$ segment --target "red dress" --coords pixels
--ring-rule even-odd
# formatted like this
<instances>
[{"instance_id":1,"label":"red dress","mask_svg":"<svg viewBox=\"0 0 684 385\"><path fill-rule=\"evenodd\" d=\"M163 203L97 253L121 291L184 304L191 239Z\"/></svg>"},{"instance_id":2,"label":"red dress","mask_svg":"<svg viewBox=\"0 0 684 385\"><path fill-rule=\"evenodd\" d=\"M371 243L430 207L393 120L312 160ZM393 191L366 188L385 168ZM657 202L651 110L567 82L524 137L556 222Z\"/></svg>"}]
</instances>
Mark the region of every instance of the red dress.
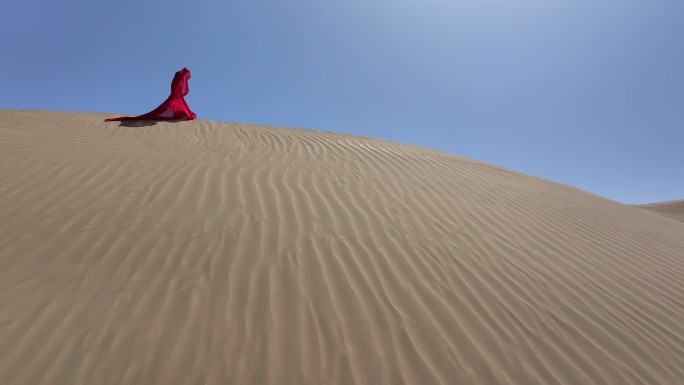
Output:
<instances>
[{"instance_id":1,"label":"red dress","mask_svg":"<svg viewBox=\"0 0 684 385\"><path fill-rule=\"evenodd\" d=\"M192 112L183 97L189 93L188 81L191 77L191 73L186 67L181 70L176 72L171 86L171 94L161 105L152 111L142 115L133 117L120 117L107 119L104 121L146 120L174 120L183 119L192 120L196 118L196 114Z\"/></svg>"}]
</instances>

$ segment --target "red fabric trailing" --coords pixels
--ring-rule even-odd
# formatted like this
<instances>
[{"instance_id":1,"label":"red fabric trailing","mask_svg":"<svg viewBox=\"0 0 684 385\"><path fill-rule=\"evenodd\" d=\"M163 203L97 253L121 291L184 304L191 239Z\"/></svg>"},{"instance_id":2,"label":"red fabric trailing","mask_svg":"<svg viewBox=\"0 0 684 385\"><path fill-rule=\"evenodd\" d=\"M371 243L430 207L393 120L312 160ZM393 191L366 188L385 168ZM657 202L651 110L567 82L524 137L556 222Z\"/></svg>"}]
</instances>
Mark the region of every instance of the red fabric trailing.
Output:
<instances>
[{"instance_id":1,"label":"red fabric trailing","mask_svg":"<svg viewBox=\"0 0 684 385\"><path fill-rule=\"evenodd\" d=\"M196 114L191 111L184 98L189 92L188 80L190 79L191 75L190 71L186 67L176 72L171 85L171 94L159 107L145 114L133 117L121 117L105 119L105 121L149 120L177 120L181 119L192 120L196 118Z\"/></svg>"}]
</instances>

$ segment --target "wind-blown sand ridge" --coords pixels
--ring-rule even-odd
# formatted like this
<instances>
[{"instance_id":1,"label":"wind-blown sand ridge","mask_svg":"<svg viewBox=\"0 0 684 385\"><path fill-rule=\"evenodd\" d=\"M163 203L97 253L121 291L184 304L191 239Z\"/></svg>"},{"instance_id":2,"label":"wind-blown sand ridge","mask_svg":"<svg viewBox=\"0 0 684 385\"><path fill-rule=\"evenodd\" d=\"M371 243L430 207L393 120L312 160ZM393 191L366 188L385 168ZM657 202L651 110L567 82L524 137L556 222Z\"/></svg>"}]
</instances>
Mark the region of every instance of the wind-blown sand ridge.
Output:
<instances>
[{"instance_id":1,"label":"wind-blown sand ridge","mask_svg":"<svg viewBox=\"0 0 684 385\"><path fill-rule=\"evenodd\" d=\"M113 114L0 109L0 384L421 384L682 384L684 375L684 223L566 186L459 156L400 143L328 132L198 120L130 127L102 121Z\"/></svg>"},{"instance_id":2,"label":"wind-blown sand ridge","mask_svg":"<svg viewBox=\"0 0 684 385\"><path fill-rule=\"evenodd\" d=\"M640 205L635 205L633 206L638 207L655 212L668 217L684 222L684 199L676 200L664 202L648 204Z\"/></svg>"}]
</instances>

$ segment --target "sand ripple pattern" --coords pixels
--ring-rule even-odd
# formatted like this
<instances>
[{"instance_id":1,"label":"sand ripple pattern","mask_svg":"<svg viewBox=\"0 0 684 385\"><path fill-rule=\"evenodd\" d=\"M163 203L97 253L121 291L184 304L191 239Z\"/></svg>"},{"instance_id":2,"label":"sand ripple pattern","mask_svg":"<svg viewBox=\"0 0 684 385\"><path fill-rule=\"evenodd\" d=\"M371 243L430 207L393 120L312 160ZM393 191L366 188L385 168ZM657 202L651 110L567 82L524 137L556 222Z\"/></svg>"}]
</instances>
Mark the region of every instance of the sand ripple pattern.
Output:
<instances>
[{"instance_id":1,"label":"sand ripple pattern","mask_svg":"<svg viewBox=\"0 0 684 385\"><path fill-rule=\"evenodd\" d=\"M462 157L405 144L327 132L199 120L131 128L103 122L104 114L0 109L0 385L73 384L190 384L684 384L684 222L618 203L576 189Z\"/></svg>"}]
</instances>

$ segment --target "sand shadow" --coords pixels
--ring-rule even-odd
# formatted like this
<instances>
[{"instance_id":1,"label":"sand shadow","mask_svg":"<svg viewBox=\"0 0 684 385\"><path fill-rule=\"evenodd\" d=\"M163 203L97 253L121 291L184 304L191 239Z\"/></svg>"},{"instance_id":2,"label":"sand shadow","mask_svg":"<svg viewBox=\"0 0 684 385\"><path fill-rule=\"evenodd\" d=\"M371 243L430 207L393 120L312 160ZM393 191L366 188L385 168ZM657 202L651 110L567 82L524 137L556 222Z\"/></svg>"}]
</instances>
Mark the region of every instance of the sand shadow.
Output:
<instances>
[{"instance_id":1,"label":"sand shadow","mask_svg":"<svg viewBox=\"0 0 684 385\"><path fill-rule=\"evenodd\" d=\"M120 121L119 126L130 127L144 127L156 125L159 122L163 122L176 123L186 121L185 119L177 119L169 120L163 119L165 120L128 120Z\"/></svg>"}]
</instances>

